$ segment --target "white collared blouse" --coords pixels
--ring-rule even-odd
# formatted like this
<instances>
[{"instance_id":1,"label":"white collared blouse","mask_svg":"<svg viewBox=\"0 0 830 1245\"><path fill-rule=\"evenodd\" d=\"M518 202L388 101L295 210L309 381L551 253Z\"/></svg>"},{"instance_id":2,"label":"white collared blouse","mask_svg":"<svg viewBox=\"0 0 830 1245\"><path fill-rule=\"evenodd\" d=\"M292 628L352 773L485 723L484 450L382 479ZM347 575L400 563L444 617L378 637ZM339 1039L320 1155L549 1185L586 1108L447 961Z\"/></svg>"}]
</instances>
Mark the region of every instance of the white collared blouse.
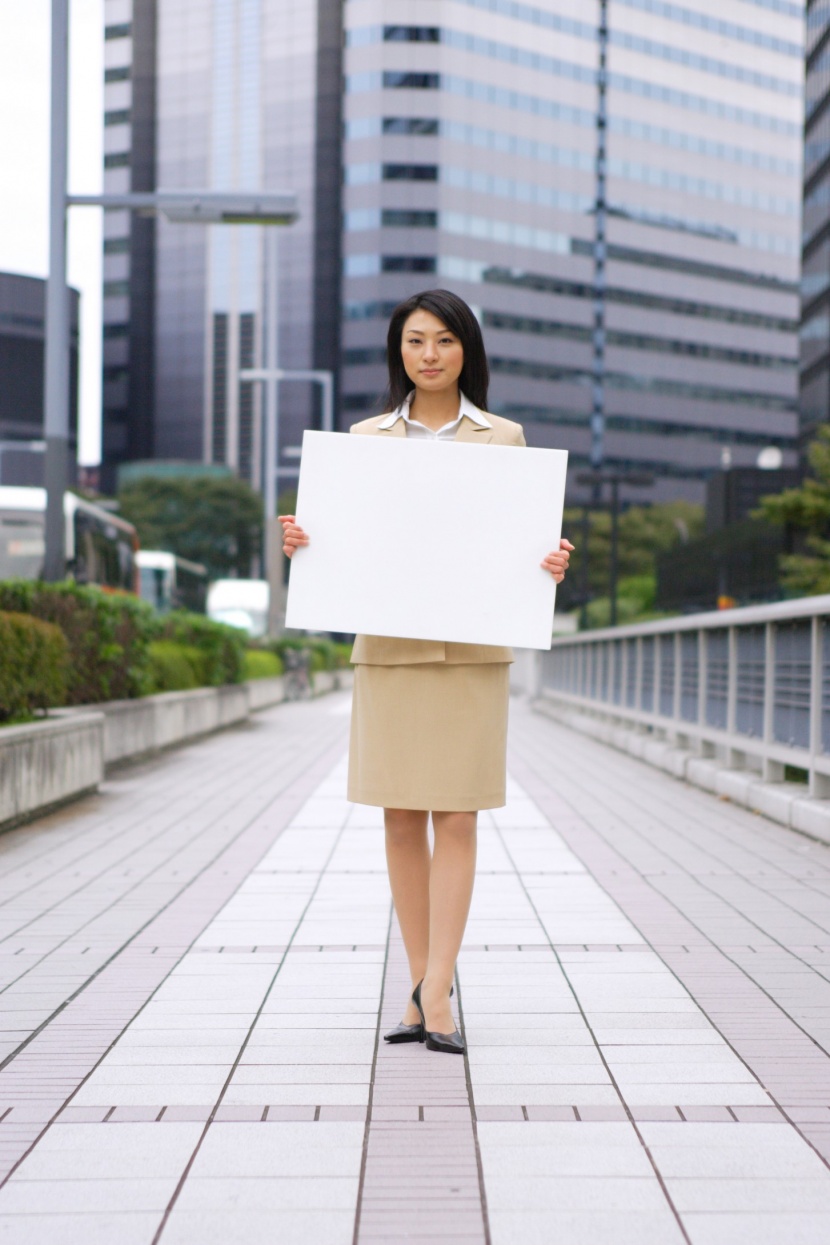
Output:
<instances>
[{"instance_id":1,"label":"white collared blouse","mask_svg":"<svg viewBox=\"0 0 830 1245\"><path fill-rule=\"evenodd\" d=\"M480 410L461 392L460 399L459 414L455 419L436 431L410 418L409 410L416 391L412 390L401 405L380 422L378 427L385 430L391 428L400 418L404 420L407 437L430 441L454 441L463 416L466 416L479 426L492 429L492 424Z\"/></svg>"}]
</instances>

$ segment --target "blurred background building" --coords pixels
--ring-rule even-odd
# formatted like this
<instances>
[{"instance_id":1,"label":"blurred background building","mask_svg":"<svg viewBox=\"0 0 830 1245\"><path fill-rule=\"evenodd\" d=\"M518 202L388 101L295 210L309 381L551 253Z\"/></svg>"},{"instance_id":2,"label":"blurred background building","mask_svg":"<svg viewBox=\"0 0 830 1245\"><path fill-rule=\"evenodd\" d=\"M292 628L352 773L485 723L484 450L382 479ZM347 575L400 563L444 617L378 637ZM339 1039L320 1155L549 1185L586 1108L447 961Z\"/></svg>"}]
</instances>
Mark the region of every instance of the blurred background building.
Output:
<instances>
[{"instance_id":1,"label":"blurred background building","mask_svg":"<svg viewBox=\"0 0 830 1245\"><path fill-rule=\"evenodd\" d=\"M29 485L41 486L43 482L43 454L26 448L29 442L40 442L43 436L43 400L45 281L39 278L0 272L0 484ZM70 463L75 461L77 448L79 353L79 296L77 290L71 290L70 390Z\"/></svg>"},{"instance_id":2,"label":"blurred background building","mask_svg":"<svg viewBox=\"0 0 830 1245\"><path fill-rule=\"evenodd\" d=\"M567 447L573 468L587 465L591 402L592 294L597 94L597 4L555 0L520 3L473 0L420 4L351 0L345 5L346 43L345 240L343 406L350 416L367 413L383 383L383 322L394 301L429 284L449 285L479 309L493 369L491 409L523 422L530 444ZM704 483L728 445L735 465L754 463L760 447L774 443L794 462L801 173L803 6L795 3L610 0L606 466L652 470L657 479L650 497L703 499Z\"/></svg>"},{"instance_id":3,"label":"blurred background building","mask_svg":"<svg viewBox=\"0 0 830 1245\"><path fill-rule=\"evenodd\" d=\"M283 233L280 251L281 366L338 371L340 427L376 411L385 380L384 341L387 313L400 298L434 284L453 288L477 308L493 367L491 409L524 423L530 444L568 448L575 470L588 464L592 397L593 260L599 4L591 0L426 0L266 0L106 0L106 190L200 187L287 188L300 194L301 222ZM682 0L610 0L605 466L653 471L655 486L637 500L703 499L705 483L728 449L734 466L753 465L762 446L779 446L785 467L796 462L804 39L804 5L786 0ZM224 462L252 481L259 473L257 388L238 381L238 368L261 362L266 274L263 231L252 228L187 228L113 212L106 215L104 463L156 457ZM309 387L282 385L283 447L317 419L318 395Z\"/></svg>"},{"instance_id":4,"label":"blurred background building","mask_svg":"<svg viewBox=\"0 0 830 1245\"><path fill-rule=\"evenodd\" d=\"M805 151L804 162L804 221L802 275L802 312L800 366L800 402L802 438L805 443L814 432L817 425L830 419L830 4L825 0L811 0L807 7Z\"/></svg>"},{"instance_id":5,"label":"blurred background building","mask_svg":"<svg viewBox=\"0 0 830 1245\"><path fill-rule=\"evenodd\" d=\"M279 263L280 361L283 367L336 369L339 353L341 58L340 4L335 0L106 0L105 189L109 192L162 188L291 189L300 197L300 221L282 238ZM265 230L252 226L185 227L108 211L105 230L105 279L103 459L105 483L118 463L138 459L193 459L226 464L258 486L261 471L258 386L239 382L239 369L263 364L263 311L268 296ZM319 395L313 386L281 386L281 445L295 443L318 416Z\"/></svg>"}]
</instances>

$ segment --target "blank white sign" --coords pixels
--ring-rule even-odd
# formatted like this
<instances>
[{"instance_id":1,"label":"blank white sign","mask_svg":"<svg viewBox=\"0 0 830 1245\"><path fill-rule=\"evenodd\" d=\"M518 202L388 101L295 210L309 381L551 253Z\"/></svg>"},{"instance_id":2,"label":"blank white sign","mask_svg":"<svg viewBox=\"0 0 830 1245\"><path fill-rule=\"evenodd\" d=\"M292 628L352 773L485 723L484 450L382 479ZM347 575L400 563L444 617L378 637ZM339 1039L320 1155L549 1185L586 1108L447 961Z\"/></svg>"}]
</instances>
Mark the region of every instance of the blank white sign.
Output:
<instances>
[{"instance_id":1,"label":"blank white sign","mask_svg":"<svg viewBox=\"0 0 830 1245\"><path fill-rule=\"evenodd\" d=\"M556 584L539 563L559 545L568 458L565 451L457 443L412 441L405 438L304 432L296 518L311 540L292 557L285 626L292 628L546 649L550 648Z\"/></svg>"}]
</instances>

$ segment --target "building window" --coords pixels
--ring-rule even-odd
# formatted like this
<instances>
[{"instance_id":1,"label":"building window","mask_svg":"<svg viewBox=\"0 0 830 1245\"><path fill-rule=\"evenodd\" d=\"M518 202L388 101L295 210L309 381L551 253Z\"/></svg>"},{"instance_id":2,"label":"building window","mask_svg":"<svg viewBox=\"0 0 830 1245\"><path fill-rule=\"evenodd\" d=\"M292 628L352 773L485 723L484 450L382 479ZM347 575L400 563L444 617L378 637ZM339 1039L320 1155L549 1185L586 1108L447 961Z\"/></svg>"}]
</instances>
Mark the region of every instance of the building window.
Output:
<instances>
[{"instance_id":1,"label":"building window","mask_svg":"<svg viewBox=\"0 0 830 1245\"><path fill-rule=\"evenodd\" d=\"M227 313L214 313L213 322L212 399L212 461L216 463L224 463L226 459L227 403L227 369L228 317Z\"/></svg>"},{"instance_id":2,"label":"building window","mask_svg":"<svg viewBox=\"0 0 830 1245\"><path fill-rule=\"evenodd\" d=\"M383 40L389 42L408 42L439 43L441 38L439 27L424 26L386 25L383 30Z\"/></svg>"},{"instance_id":3,"label":"building window","mask_svg":"<svg viewBox=\"0 0 830 1245\"><path fill-rule=\"evenodd\" d=\"M128 336L129 326L125 323L105 323L103 326L103 338L108 339L123 338Z\"/></svg>"},{"instance_id":4,"label":"building window","mask_svg":"<svg viewBox=\"0 0 830 1245\"><path fill-rule=\"evenodd\" d=\"M130 152L124 152L120 153L111 153L104 156L104 169L110 169L128 167L130 163Z\"/></svg>"},{"instance_id":5,"label":"building window","mask_svg":"<svg viewBox=\"0 0 830 1245\"><path fill-rule=\"evenodd\" d=\"M403 256L381 256L381 271L385 273L435 273L437 269L437 259L433 256L422 256L407 255Z\"/></svg>"},{"instance_id":6,"label":"building window","mask_svg":"<svg viewBox=\"0 0 830 1245\"><path fill-rule=\"evenodd\" d=\"M382 133L387 134L432 135L439 135L439 122L437 118L399 117L384 117L382 123Z\"/></svg>"},{"instance_id":7,"label":"building window","mask_svg":"<svg viewBox=\"0 0 830 1245\"><path fill-rule=\"evenodd\" d=\"M129 252L130 246L130 237L122 237L120 238L109 238L105 239L103 249L105 254L121 254Z\"/></svg>"},{"instance_id":8,"label":"building window","mask_svg":"<svg viewBox=\"0 0 830 1245\"><path fill-rule=\"evenodd\" d=\"M106 69L104 79L105 83L110 83L124 81L128 81L131 76L131 70L129 66L125 66Z\"/></svg>"},{"instance_id":9,"label":"building window","mask_svg":"<svg viewBox=\"0 0 830 1245\"><path fill-rule=\"evenodd\" d=\"M250 382L241 382L239 390L239 449L238 460L240 477L248 481L252 481L253 458L253 438L255 385ZM239 360L241 369L254 367L255 329L255 318L253 313L247 312L239 316Z\"/></svg>"},{"instance_id":10,"label":"building window","mask_svg":"<svg viewBox=\"0 0 830 1245\"><path fill-rule=\"evenodd\" d=\"M129 297L129 282L125 280L115 280L113 281L105 281L103 285L103 294L105 298L120 297Z\"/></svg>"},{"instance_id":11,"label":"building window","mask_svg":"<svg viewBox=\"0 0 830 1245\"><path fill-rule=\"evenodd\" d=\"M105 40L130 37L132 33L132 24L129 22L117 24L109 25L105 27Z\"/></svg>"},{"instance_id":12,"label":"building window","mask_svg":"<svg viewBox=\"0 0 830 1245\"><path fill-rule=\"evenodd\" d=\"M440 75L436 73L414 72L384 71L382 80L384 88L395 89L425 89L438 90L440 86Z\"/></svg>"},{"instance_id":13,"label":"building window","mask_svg":"<svg viewBox=\"0 0 830 1245\"><path fill-rule=\"evenodd\" d=\"M438 224L438 215L437 211L402 209L383 209L381 216L381 226L388 227L436 228Z\"/></svg>"},{"instance_id":14,"label":"building window","mask_svg":"<svg viewBox=\"0 0 830 1245\"><path fill-rule=\"evenodd\" d=\"M104 120L105 126L128 124L131 120L131 110L127 109L105 111Z\"/></svg>"},{"instance_id":15,"label":"building window","mask_svg":"<svg viewBox=\"0 0 830 1245\"><path fill-rule=\"evenodd\" d=\"M383 181L407 181L438 182L438 166L431 164L404 164L391 163L383 165L382 172Z\"/></svg>"}]
</instances>

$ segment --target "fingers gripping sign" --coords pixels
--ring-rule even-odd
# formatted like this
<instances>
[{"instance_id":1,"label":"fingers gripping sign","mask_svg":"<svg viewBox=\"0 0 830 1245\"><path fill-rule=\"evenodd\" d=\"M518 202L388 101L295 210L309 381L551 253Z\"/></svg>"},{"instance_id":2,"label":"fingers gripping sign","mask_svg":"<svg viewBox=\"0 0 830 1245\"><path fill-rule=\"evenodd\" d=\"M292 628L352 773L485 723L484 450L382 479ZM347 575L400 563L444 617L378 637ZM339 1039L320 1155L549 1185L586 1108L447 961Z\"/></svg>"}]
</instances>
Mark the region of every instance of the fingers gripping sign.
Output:
<instances>
[{"instance_id":1,"label":"fingers gripping sign","mask_svg":"<svg viewBox=\"0 0 830 1245\"><path fill-rule=\"evenodd\" d=\"M541 564L542 569L548 571L553 577L555 582L559 584L563 581L568 568L570 554L575 548L568 540L563 538L560 542L559 549L548 554Z\"/></svg>"},{"instance_id":2,"label":"fingers gripping sign","mask_svg":"<svg viewBox=\"0 0 830 1245\"><path fill-rule=\"evenodd\" d=\"M290 559L297 549L309 544L309 537L297 523L295 515L279 515L278 519L283 528L283 552Z\"/></svg>"}]
</instances>

